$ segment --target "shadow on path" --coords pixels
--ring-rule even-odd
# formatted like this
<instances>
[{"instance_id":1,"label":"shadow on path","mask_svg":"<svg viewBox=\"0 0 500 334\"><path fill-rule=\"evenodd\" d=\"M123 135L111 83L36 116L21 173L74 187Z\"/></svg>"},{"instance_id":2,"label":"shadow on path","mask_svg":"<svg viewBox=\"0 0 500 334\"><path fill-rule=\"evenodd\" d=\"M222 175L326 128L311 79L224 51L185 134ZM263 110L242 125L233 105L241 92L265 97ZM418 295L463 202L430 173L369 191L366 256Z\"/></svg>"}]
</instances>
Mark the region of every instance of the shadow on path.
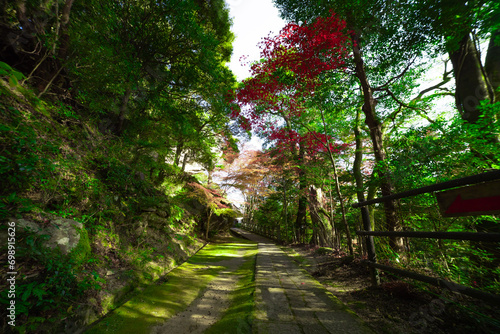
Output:
<instances>
[{"instance_id":1,"label":"shadow on path","mask_svg":"<svg viewBox=\"0 0 500 334\"><path fill-rule=\"evenodd\" d=\"M256 309L255 319L252 332L260 334L268 333L280 334L347 333L373 333L360 319L341 302L327 291L322 285L297 266L289 257L270 240L240 229L232 228L234 232L248 239L259 243L256 267L256 293L255 297Z\"/></svg>"}]
</instances>

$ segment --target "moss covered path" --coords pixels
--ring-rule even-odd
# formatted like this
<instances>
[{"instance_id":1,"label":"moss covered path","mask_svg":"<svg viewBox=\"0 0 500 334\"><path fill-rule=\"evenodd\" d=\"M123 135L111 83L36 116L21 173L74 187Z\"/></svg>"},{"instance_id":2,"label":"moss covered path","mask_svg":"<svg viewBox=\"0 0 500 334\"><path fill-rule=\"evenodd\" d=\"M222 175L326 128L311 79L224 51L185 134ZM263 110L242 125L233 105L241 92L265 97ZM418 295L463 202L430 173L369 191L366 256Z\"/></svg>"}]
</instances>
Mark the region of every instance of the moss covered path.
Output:
<instances>
[{"instance_id":1,"label":"moss covered path","mask_svg":"<svg viewBox=\"0 0 500 334\"><path fill-rule=\"evenodd\" d=\"M304 271L298 267L296 263L270 240L239 229L233 229L236 233L258 243L258 251L256 269L256 290L255 299L256 305L255 318L253 324L253 333L287 334L338 333L373 333L370 329L354 314L345 307L339 300L324 289L320 283L315 280Z\"/></svg>"},{"instance_id":2,"label":"moss covered path","mask_svg":"<svg viewBox=\"0 0 500 334\"><path fill-rule=\"evenodd\" d=\"M186 262L168 274L164 282L149 286L96 324L87 329L84 333L128 333L132 334L161 333L181 334L186 333L236 333L233 329L238 328L241 334L251 332L251 317L253 306L255 256L257 252L257 244L243 239L228 238L222 242L214 243L206 246Z\"/></svg>"},{"instance_id":3,"label":"moss covered path","mask_svg":"<svg viewBox=\"0 0 500 334\"><path fill-rule=\"evenodd\" d=\"M191 334L204 333L211 334L256 333L260 334L365 333L372 333L355 314L351 312L337 299L326 291L319 283L298 267L296 263L270 240L239 229L232 230L246 239L228 238L222 242L207 245L185 263L167 275L166 281L148 287L90 328L84 333L112 333Z\"/></svg>"}]
</instances>

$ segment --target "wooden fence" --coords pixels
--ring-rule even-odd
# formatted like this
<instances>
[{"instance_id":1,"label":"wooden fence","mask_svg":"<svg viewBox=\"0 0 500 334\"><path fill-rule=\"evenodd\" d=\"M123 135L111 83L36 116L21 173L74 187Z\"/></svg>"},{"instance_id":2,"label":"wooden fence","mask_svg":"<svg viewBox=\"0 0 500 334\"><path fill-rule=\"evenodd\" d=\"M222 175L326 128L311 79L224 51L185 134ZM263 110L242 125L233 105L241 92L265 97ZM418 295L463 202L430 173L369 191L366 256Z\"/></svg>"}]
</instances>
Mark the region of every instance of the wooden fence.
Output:
<instances>
[{"instance_id":1,"label":"wooden fence","mask_svg":"<svg viewBox=\"0 0 500 334\"><path fill-rule=\"evenodd\" d=\"M378 264L375 248L374 237L391 236L417 238L445 239L466 240L493 242L500 242L500 233L445 232L415 231L372 231L369 214L367 206L369 205L412 196L464 186L478 184L489 181L500 180L500 170L495 170L490 172L453 180L433 185L398 193L375 199L353 204L353 208L360 208L363 224L364 231L357 231L358 235L365 236L366 247L368 255L368 264L370 267L372 283L376 285L380 283L378 270L384 271L424 282L487 301L500 304L500 296L445 280L431 277L405 270L399 269L389 266ZM498 197L491 197L496 201Z\"/></svg>"}]
</instances>

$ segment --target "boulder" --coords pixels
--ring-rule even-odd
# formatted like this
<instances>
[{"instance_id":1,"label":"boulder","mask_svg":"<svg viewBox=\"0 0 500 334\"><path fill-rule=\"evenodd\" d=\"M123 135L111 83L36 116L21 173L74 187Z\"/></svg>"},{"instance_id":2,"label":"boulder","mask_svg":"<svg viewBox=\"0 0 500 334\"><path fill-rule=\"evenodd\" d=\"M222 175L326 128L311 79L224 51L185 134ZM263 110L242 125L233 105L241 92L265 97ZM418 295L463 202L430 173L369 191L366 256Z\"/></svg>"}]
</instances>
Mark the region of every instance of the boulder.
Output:
<instances>
[{"instance_id":1,"label":"boulder","mask_svg":"<svg viewBox=\"0 0 500 334\"><path fill-rule=\"evenodd\" d=\"M59 218L51 221L49 227L45 231L51 237L47 242L47 246L51 248L58 247L63 254L67 255L74 249L78 246L81 238L81 230L83 229L83 225L80 223L70 219Z\"/></svg>"},{"instance_id":2,"label":"boulder","mask_svg":"<svg viewBox=\"0 0 500 334\"><path fill-rule=\"evenodd\" d=\"M49 238L42 244L46 247L53 249L59 249L63 255L71 256L79 263L87 258L91 251L89 238L87 232L82 224L72 219L57 218L50 221L48 227L43 228L34 222L23 219L12 219L8 220L16 223L16 232L21 232L25 231L34 233L38 235L45 235Z\"/></svg>"}]
</instances>

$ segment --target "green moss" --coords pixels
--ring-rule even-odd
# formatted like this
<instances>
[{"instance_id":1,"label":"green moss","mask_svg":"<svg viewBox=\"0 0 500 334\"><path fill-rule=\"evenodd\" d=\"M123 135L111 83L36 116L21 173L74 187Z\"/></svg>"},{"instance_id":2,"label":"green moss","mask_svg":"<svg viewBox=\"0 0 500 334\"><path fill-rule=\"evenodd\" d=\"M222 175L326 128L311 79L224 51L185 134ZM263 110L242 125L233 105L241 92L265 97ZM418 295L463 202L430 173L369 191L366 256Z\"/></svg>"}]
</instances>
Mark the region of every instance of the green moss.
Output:
<instances>
[{"instance_id":1,"label":"green moss","mask_svg":"<svg viewBox=\"0 0 500 334\"><path fill-rule=\"evenodd\" d=\"M80 235L80 239L77 246L69 253L70 258L74 261L75 265L79 265L88 259L91 253L90 241L87 230L84 227L78 230Z\"/></svg>"},{"instance_id":2,"label":"green moss","mask_svg":"<svg viewBox=\"0 0 500 334\"><path fill-rule=\"evenodd\" d=\"M230 258L238 256L238 251L243 247L249 245L244 242L239 242L237 243L213 244L206 245L203 249L207 253L203 252L202 254L199 253L194 257L189 260L190 263L197 263L216 262L230 259Z\"/></svg>"},{"instance_id":3,"label":"green moss","mask_svg":"<svg viewBox=\"0 0 500 334\"><path fill-rule=\"evenodd\" d=\"M245 262L234 274L241 275L241 277L238 281L236 290L231 295L231 304L218 322L204 332L207 334L230 333L251 333L252 316L255 304L254 300L255 288L255 269L256 255L258 251L256 243L252 248L246 252L245 257L249 258Z\"/></svg>"},{"instance_id":4,"label":"green moss","mask_svg":"<svg viewBox=\"0 0 500 334\"><path fill-rule=\"evenodd\" d=\"M158 285L150 285L139 294L134 297L89 329L84 333L149 333L152 326L161 324L171 317L189 306L203 291L207 286L226 267L213 265L207 267L206 263L221 261L236 256L239 249L250 247L256 249L255 245L244 242L238 242L226 244L219 244L207 245L188 261L168 274L166 282ZM242 293L249 288L242 285ZM238 270L249 270L242 267Z\"/></svg>"},{"instance_id":5,"label":"green moss","mask_svg":"<svg viewBox=\"0 0 500 334\"><path fill-rule=\"evenodd\" d=\"M309 267L313 265L311 261L297 253L293 248L285 247L280 247L281 250L286 254L292 258L292 260L298 264L303 267Z\"/></svg>"}]
</instances>

